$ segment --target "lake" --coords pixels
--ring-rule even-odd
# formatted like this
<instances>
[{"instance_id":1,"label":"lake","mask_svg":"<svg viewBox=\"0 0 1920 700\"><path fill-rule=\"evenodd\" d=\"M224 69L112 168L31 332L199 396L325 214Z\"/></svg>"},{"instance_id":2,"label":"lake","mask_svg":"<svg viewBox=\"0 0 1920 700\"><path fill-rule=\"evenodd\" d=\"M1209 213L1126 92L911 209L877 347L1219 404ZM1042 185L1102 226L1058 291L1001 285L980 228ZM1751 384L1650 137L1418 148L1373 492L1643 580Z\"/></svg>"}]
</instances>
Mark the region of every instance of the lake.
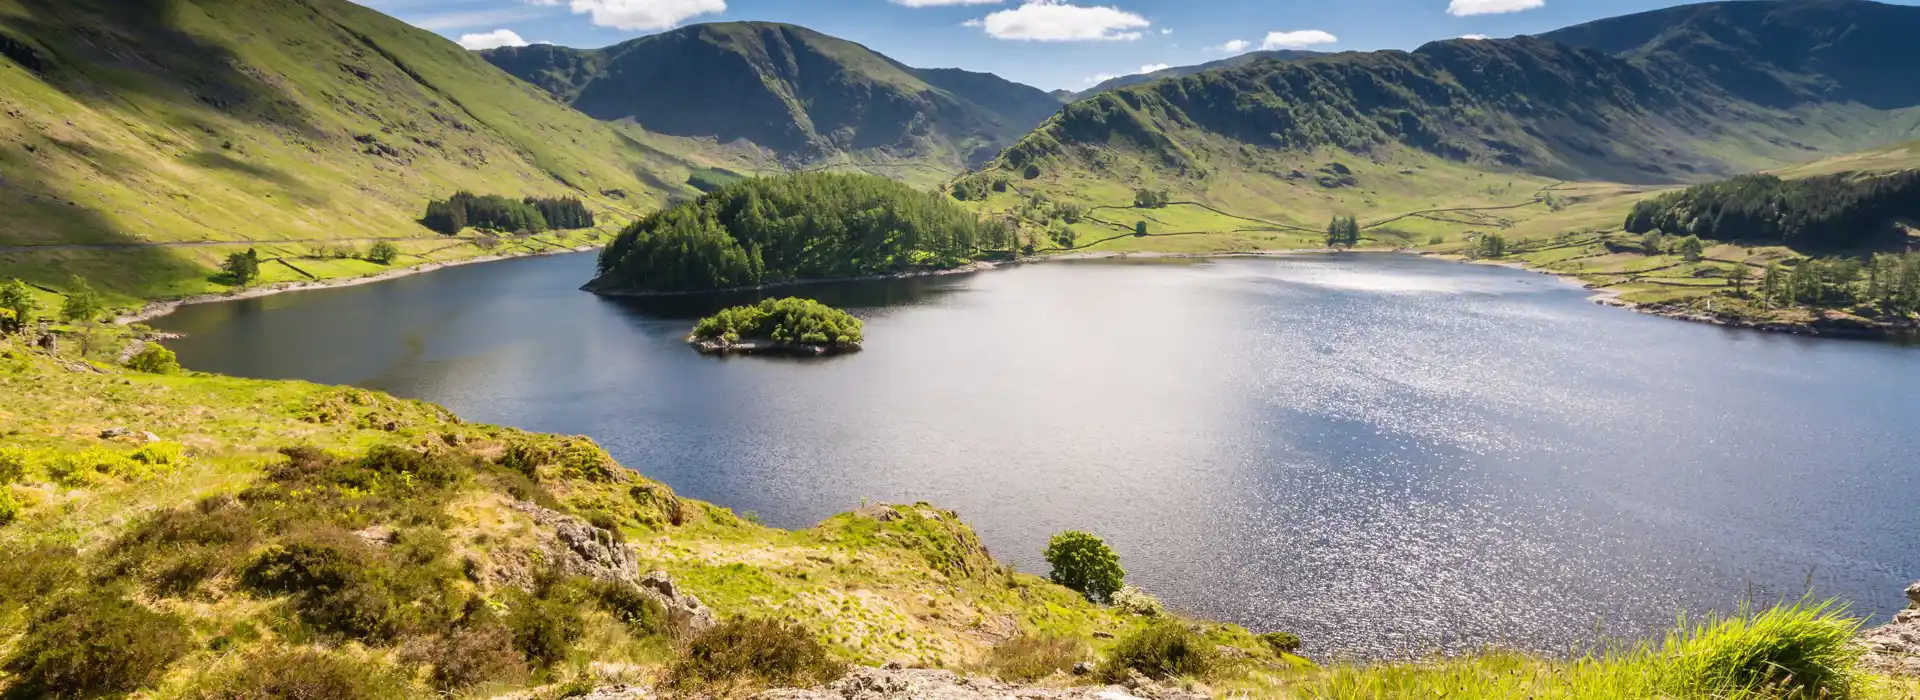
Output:
<instances>
[{"instance_id":1,"label":"lake","mask_svg":"<svg viewBox=\"0 0 1920 700\"><path fill-rule=\"evenodd\" d=\"M1184 613L1302 634L1311 654L1380 658L1500 645L1553 652L1669 626L1677 614L1818 594L1842 596L1878 623L1904 604L1903 587L1920 576L1920 349L1889 344L1769 335L1656 318L1588 303L1586 291L1540 274L1397 255L1040 264L975 274L777 290L849 308L867 321L865 352L815 360L700 357L681 341L694 319L740 297L608 301L577 290L594 268L589 253L458 267L376 284L187 307L153 324L188 336L168 343L187 367L230 374L357 385L444 404L470 420L593 437L625 464L694 497L755 513L763 523L800 528L865 502L931 502L959 510L1001 559L1044 575L1040 552L1054 531L1088 529L1116 547L1132 581Z\"/></svg>"}]
</instances>

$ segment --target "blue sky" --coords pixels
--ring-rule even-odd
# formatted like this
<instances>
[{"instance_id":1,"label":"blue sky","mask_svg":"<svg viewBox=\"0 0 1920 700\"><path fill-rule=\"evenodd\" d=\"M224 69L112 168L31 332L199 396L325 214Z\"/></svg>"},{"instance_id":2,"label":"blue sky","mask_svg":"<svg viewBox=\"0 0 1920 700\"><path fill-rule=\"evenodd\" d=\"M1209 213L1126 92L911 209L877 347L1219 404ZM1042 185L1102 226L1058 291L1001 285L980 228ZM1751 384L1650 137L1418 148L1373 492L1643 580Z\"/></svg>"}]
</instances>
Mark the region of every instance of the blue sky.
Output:
<instances>
[{"instance_id":1,"label":"blue sky","mask_svg":"<svg viewBox=\"0 0 1920 700\"><path fill-rule=\"evenodd\" d=\"M957 67L987 72L1046 89L1084 89L1104 77L1136 73L1155 66L1195 64L1262 47L1337 50L1412 49L1427 41L1471 35L1499 37L1535 33L1590 20L1680 4L1665 0L356 0L360 3L475 47L538 41L590 49L677 26L708 21L764 20L794 23L857 42L915 67Z\"/></svg>"}]
</instances>

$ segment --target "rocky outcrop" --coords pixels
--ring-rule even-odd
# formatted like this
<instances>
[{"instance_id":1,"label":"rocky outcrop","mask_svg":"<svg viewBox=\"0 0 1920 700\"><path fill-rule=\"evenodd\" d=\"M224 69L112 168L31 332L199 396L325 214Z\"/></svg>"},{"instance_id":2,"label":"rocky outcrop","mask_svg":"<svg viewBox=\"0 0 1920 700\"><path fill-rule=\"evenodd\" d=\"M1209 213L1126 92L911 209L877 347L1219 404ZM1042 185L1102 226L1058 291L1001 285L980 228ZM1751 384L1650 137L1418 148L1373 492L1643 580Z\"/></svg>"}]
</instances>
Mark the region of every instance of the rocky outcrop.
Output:
<instances>
[{"instance_id":1,"label":"rocky outcrop","mask_svg":"<svg viewBox=\"0 0 1920 700\"><path fill-rule=\"evenodd\" d=\"M944 670L858 668L840 680L822 688L773 690L754 695L753 700L1206 700L1206 695L1174 688L1137 678L1125 685L1056 688L1014 685L984 678L964 676Z\"/></svg>"},{"instance_id":2,"label":"rocky outcrop","mask_svg":"<svg viewBox=\"0 0 1920 700\"><path fill-rule=\"evenodd\" d=\"M580 519L529 502L515 501L511 507L530 516L550 538L547 544L547 558L561 573L634 586L644 595L661 603L667 613L669 623L676 629L698 632L713 626L717 620L714 613L692 594L679 590L664 571L654 571L641 576L638 559L632 548L617 539L614 534Z\"/></svg>"},{"instance_id":3,"label":"rocky outcrop","mask_svg":"<svg viewBox=\"0 0 1920 700\"><path fill-rule=\"evenodd\" d=\"M1206 694L1174 688L1138 677L1124 685L1057 687L1010 684L984 678L964 676L945 670L857 668L841 679L821 688L768 690L752 696L752 700L1208 700ZM598 689L581 697L585 700L651 700L668 697L641 686L617 686Z\"/></svg>"},{"instance_id":4,"label":"rocky outcrop","mask_svg":"<svg viewBox=\"0 0 1920 700\"><path fill-rule=\"evenodd\" d=\"M1920 581L1907 587L1906 594L1910 601L1909 609L1898 612L1892 624L1863 632L1858 640L1866 650L1864 662L1870 668L1885 673L1904 676L1920 677Z\"/></svg>"},{"instance_id":5,"label":"rocky outcrop","mask_svg":"<svg viewBox=\"0 0 1920 700\"><path fill-rule=\"evenodd\" d=\"M816 357L852 353L862 350L859 343L828 343L822 344L789 342L760 339L746 339L734 342L717 339L705 339L689 337L688 343L703 355L782 355L800 357Z\"/></svg>"}]
</instances>

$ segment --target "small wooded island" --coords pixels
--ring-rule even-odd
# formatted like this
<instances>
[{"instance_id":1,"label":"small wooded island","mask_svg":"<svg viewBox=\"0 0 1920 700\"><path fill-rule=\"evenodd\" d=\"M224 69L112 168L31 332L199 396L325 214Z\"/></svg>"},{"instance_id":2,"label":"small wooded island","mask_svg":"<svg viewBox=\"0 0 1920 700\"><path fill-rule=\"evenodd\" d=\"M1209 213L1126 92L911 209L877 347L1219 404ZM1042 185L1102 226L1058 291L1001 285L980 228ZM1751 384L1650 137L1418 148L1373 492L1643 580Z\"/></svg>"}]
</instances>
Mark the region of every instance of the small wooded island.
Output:
<instances>
[{"instance_id":1,"label":"small wooded island","mask_svg":"<svg viewBox=\"0 0 1920 700\"><path fill-rule=\"evenodd\" d=\"M756 304L728 308L699 321L687 341L703 354L781 354L805 356L819 356L859 351L863 340L863 322L847 313L810 299L786 298L764 300Z\"/></svg>"},{"instance_id":2,"label":"small wooded island","mask_svg":"<svg viewBox=\"0 0 1920 700\"><path fill-rule=\"evenodd\" d=\"M1010 249L1013 233L1004 223L984 219L942 195L918 191L907 185L871 175L817 172L742 179L696 199L649 215L622 231L601 253L596 277L584 289L605 295L645 295L769 287L803 281L923 274L967 268L984 251Z\"/></svg>"}]
</instances>

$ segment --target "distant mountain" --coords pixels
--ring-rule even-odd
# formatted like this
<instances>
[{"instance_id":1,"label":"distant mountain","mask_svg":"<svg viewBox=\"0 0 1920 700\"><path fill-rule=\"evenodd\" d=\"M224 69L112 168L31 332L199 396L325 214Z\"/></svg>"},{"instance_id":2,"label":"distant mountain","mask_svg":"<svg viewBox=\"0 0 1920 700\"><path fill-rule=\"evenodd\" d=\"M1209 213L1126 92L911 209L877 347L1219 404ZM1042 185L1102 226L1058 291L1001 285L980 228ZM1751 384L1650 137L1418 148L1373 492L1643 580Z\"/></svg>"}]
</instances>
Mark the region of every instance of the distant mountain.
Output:
<instances>
[{"instance_id":1,"label":"distant mountain","mask_svg":"<svg viewBox=\"0 0 1920 700\"><path fill-rule=\"evenodd\" d=\"M1920 8L1854 0L1793 0L1776 2L1718 2L1676 7L1588 23L1542 35L1545 39L1598 50L1634 60L1665 65L1689 79L1703 81L1742 100L1777 108L1848 101L1876 109L1898 109L1920 104L1920 53L1910 49L1920 28Z\"/></svg>"},{"instance_id":2,"label":"distant mountain","mask_svg":"<svg viewBox=\"0 0 1920 700\"><path fill-rule=\"evenodd\" d=\"M1073 94L1075 99L1085 98L1117 88L1141 84L1164 78L1186 76L1213 70L1243 66L1262 60L1294 60L1329 55L1322 52L1298 50L1272 50L1250 52L1223 59L1195 65L1172 67L1150 72L1113 78L1102 82L1089 89Z\"/></svg>"},{"instance_id":3,"label":"distant mountain","mask_svg":"<svg viewBox=\"0 0 1920 700\"><path fill-rule=\"evenodd\" d=\"M951 69L916 69L856 44L793 25L750 22L700 24L591 51L539 45L483 51L485 59L600 120L630 120L649 130L671 135L745 141L774 152L790 166L848 157L863 162L922 164L951 173L983 163L1060 108L1059 97L988 74Z\"/></svg>"},{"instance_id":4,"label":"distant mountain","mask_svg":"<svg viewBox=\"0 0 1920 700\"><path fill-rule=\"evenodd\" d=\"M644 210L672 194L693 195L683 184L692 165L670 152L672 144L633 128L594 121L513 78L453 42L344 0L0 0L0 102L9 114L0 124L0 273L58 285L79 271L110 290L143 297L206 291L215 248L135 248L146 243L302 241L284 250L291 255L328 240L434 236L417 222L428 201L463 189L507 195L579 196L595 209ZM62 253L6 254L7 246L76 244L117 247Z\"/></svg>"},{"instance_id":5,"label":"distant mountain","mask_svg":"<svg viewBox=\"0 0 1920 700\"><path fill-rule=\"evenodd\" d=\"M1005 153L999 167L1029 175L1051 170L1186 182L1186 190L1206 189L1226 175L1287 172L1280 156L1335 150L1373 161L1401 151L1478 168L1561 178L1647 183L1691 182L1906 139L1920 132L1920 81L1913 80L1920 57L1905 48L1920 31L1920 8L1850 0L1786 0L1683 7L1584 25L1541 37L1434 42L1413 52L1351 53L1287 61L1263 61L1107 91L1072 104Z\"/></svg>"}]
</instances>

